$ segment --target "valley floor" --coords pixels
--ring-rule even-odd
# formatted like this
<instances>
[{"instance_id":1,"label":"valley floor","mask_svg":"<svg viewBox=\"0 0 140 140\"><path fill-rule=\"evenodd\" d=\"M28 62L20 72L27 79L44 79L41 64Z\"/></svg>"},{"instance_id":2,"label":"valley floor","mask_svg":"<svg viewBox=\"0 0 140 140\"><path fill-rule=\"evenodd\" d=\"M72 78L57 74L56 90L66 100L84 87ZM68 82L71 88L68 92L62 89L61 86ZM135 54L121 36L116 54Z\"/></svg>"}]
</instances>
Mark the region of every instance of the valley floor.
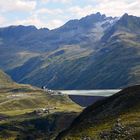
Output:
<instances>
[{"instance_id":1,"label":"valley floor","mask_svg":"<svg viewBox=\"0 0 140 140\"><path fill-rule=\"evenodd\" d=\"M40 140L42 139L53 140L56 136L60 132L70 125L71 123L78 115L81 112L82 108L70 100L68 96L64 95L56 95L54 96L47 93L37 88L29 86L30 85L20 85L16 84L2 89L0 89L0 140L28 140L26 139L35 140Z\"/></svg>"}]
</instances>

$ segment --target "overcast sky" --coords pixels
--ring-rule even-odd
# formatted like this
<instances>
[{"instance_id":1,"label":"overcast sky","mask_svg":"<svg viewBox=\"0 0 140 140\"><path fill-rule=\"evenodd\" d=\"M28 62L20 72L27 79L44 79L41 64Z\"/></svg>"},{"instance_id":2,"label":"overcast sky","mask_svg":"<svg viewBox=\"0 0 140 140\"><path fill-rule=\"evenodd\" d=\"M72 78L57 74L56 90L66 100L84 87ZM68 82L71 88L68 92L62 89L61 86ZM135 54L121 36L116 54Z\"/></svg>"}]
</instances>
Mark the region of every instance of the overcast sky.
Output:
<instances>
[{"instance_id":1,"label":"overcast sky","mask_svg":"<svg viewBox=\"0 0 140 140\"><path fill-rule=\"evenodd\" d=\"M52 29L58 27L62 25L66 22L71 19L78 19L85 16L93 13L100 12L107 15L108 16L120 16L124 14L125 13L131 14L136 16L140 16L140 0L0 0L0 25L1 27L5 26L14 25L34 25L39 28L46 27L50 29Z\"/></svg>"}]
</instances>

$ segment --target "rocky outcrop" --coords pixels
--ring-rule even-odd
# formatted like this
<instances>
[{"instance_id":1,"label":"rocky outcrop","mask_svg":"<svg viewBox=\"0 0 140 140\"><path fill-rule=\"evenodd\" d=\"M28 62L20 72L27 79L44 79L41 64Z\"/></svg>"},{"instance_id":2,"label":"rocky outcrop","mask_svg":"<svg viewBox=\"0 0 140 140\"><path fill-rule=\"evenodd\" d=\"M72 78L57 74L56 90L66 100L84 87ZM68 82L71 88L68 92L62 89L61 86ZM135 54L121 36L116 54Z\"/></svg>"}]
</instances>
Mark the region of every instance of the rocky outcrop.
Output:
<instances>
[{"instance_id":1,"label":"rocky outcrop","mask_svg":"<svg viewBox=\"0 0 140 140\"><path fill-rule=\"evenodd\" d=\"M100 133L100 139L103 140L120 140L124 138L128 137L130 138L126 140L135 140L135 138L131 137L131 133L135 130L131 128L126 126L121 123L121 119L117 119L117 120L114 125L110 131L104 131Z\"/></svg>"}]
</instances>

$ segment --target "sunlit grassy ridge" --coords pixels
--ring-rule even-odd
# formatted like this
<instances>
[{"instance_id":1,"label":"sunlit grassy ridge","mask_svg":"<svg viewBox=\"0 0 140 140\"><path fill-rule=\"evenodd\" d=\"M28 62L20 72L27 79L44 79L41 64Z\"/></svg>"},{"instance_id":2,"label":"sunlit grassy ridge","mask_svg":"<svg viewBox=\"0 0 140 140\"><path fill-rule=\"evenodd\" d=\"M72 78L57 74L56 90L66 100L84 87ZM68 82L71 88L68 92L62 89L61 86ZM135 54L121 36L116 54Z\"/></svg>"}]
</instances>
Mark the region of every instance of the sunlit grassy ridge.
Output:
<instances>
[{"instance_id":1,"label":"sunlit grassy ridge","mask_svg":"<svg viewBox=\"0 0 140 140\"><path fill-rule=\"evenodd\" d=\"M24 139L28 139L29 136L32 139L40 139L47 138L52 139L62 130L68 126L71 122L78 114L81 110L81 107L77 105L68 98L70 97L63 95L51 95L48 93L38 88L27 85L18 84L12 81L10 77L4 73L5 72L0 71L0 123L0 140L9 140L20 139L20 140ZM39 115L34 111L39 110L42 108L55 108L51 110L49 114L48 113L44 113L40 115ZM69 120L65 119L69 117Z\"/></svg>"},{"instance_id":2,"label":"sunlit grassy ridge","mask_svg":"<svg viewBox=\"0 0 140 140\"><path fill-rule=\"evenodd\" d=\"M9 76L5 74L1 69L0 71L0 87L5 86L9 86L7 85L13 84L13 82Z\"/></svg>"}]
</instances>

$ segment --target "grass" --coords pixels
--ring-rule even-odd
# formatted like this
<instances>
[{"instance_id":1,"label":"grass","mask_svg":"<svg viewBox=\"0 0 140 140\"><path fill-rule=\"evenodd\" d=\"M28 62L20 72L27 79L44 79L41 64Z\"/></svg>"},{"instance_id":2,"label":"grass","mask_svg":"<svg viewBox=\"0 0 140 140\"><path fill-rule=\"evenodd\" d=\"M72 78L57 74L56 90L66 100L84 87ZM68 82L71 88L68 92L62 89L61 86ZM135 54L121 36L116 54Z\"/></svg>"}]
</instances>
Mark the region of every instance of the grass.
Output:
<instances>
[{"instance_id":1,"label":"grass","mask_svg":"<svg viewBox=\"0 0 140 140\"><path fill-rule=\"evenodd\" d=\"M24 139L28 139L26 138L30 136L34 138L32 139L39 139L48 138L48 137L52 139L61 131L67 127L69 126L69 125L72 121L78 114L74 112L59 112L54 112L50 114L46 115L38 116L34 115L31 110L26 110L24 110L23 114L19 111L6 113L11 115L9 119L6 120L1 122L0 125L1 130L0 134L0 138L1 140L5 140L5 135L9 138L13 139L19 137L20 140L23 138ZM51 131L52 133L51 135L48 131ZM26 111L27 111L29 112L27 113ZM18 114L20 115L17 115ZM70 119L67 119L68 118Z\"/></svg>"},{"instance_id":2,"label":"grass","mask_svg":"<svg viewBox=\"0 0 140 140\"><path fill-rule=\"evenodd\" d=\"M70 124L73 119L77 116L82 109L79 105L77 105L69 99L69 97L65 95L51 95L38 88L29 85L17 84L13 82L10 79L7 75L2 75L3 81L7 80L7 83L3 85L0 89L0 140L14 140L19 138L20 140L24 139L28 139L28 137L33 137L31 138L40 140L38 139L46 138L48 137L52 139L63 129ZM55 108L48 114L37 115L34 111L42 108ZM50 128L53 133L53 134L47 133ZM2 79L1 82L2 84ZM68 120L66 119L69 118Z\"/></svg>"},{"instance_id":3,"label":"grass","mask_svg":"<svg viewBox=\"0 0 140 140\"><path fill-rule=\"evenodd\" d=\"M110 131L114 124L116 120L116 118L108 118L110 119L106 120L103 122L99 124L88 124L85 126L81 126L81 129L75 130L75 133L71 133L71 131L66 137L62 138L62 140L66 138L69 140L82 140L80 139L84 136L87 136L94 139L100 140L99 136L100 132L105 131ZM134 129L134 133L133 131L132 136L137 140L139 140L140 132L140 112L133 112L129 113L123 114L117 117L120 118L122 123L123 123L123 125L127 126Z\"/></svg>"},{"instance_id":4,"label":"grass","mask_svg":"<svg viewBox=\"0 0 140 140\"><path fill-rule=\"evenodd\" d=\"M66 139L66 138L70 140L80 140L83 136L87 136L93 139L101 140L100 135L101 132L109 132L114 134L111 134L111 137L115 135L113 130L114 125L118 119L122 121L120 122L129 130L131 130L129 134L122 139L118 138L118 140L125 140L134 138L137 140L139 140L140 132L140 103L139 101L140 97L139 90L140 92L140 87L139 85L127 88L112 96L103 100L99 101L92 105L86 108L74 121L71 126L58 137L62 140Z\"/></svg>"}]
</instances>

